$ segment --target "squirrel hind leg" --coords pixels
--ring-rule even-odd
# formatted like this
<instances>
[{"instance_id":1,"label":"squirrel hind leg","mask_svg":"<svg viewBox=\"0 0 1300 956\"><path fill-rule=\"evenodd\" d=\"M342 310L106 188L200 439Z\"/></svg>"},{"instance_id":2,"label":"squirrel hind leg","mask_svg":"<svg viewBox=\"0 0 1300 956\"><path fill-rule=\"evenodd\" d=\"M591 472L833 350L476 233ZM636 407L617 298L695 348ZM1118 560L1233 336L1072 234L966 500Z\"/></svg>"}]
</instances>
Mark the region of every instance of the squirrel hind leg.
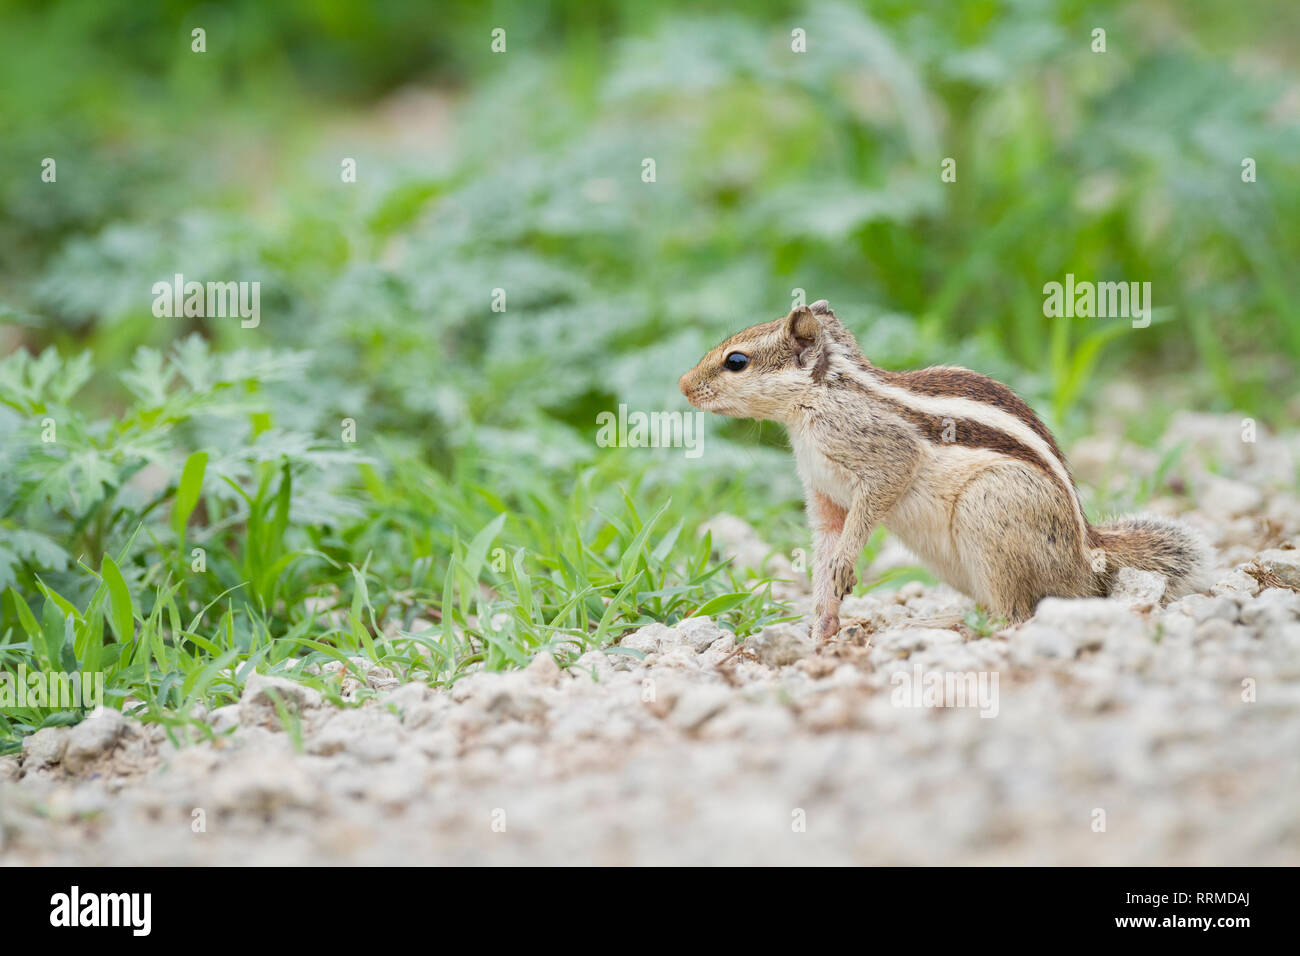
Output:
<instances>
[{"instance_id":1,"label":"squirrel hind leg","mask_svg":"<svg viewBox=\"0 0 1300 956\"><path fill-rule=\"evenodd\" d=\"M995 569L987 580L986 590L979 601L993 617L1003 619L1010 625L1019 624L1033 616L1037 603L1044 595L1038 593L1033 589L1025 587L1022 582L1014 581L1003 576Z\"/></svg>"},{"instance_id":2,"label":"squirrel hind leg","mask_svg":"<svg viewBox=\"0 0 1300 956\"><path fill-rule=\"evenodd\" d=\"M1015 624L1031 617L1040 599L1050 595L1069 597L1095 594L1095 581L1090 567L1083 559L1082 531L1070 503L1054 480L1026 466L1011 463L987 468L967 484L954 507L952 528L958 556L976 587L974 596L992 612Z\"/></svg>"}]
</instances>

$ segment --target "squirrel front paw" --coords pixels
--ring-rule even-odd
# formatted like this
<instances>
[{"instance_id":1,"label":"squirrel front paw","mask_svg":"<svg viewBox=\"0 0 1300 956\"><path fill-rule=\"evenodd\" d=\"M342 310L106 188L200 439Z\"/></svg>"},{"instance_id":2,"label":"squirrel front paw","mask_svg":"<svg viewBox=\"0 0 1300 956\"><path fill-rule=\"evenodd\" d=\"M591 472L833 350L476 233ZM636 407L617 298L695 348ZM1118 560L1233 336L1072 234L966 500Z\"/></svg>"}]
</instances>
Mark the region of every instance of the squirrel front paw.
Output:
<instances>
[{"instance_id":1,"label":"squirrel front paw","mask_svg":"<svg viewBox=\"0 0 1300 956\"><path fill-rule=\"evenodd\" d=\"M831 564L828 570L831 592L838 600L850 594L858 582L853 562L837 560Z\"/></svg>"},{"instance_id":2,"label":"squirrel front paw","mask_svg":"<svg viewBox=\"0 0 1300 956\"><path fill-rule=\"evenodd\" d=\"M811 630L811 635L815 643L825 643L837 634L840 628L838 609L833 610L825 610L817 612Z\"/></svg>"}]
</instances>

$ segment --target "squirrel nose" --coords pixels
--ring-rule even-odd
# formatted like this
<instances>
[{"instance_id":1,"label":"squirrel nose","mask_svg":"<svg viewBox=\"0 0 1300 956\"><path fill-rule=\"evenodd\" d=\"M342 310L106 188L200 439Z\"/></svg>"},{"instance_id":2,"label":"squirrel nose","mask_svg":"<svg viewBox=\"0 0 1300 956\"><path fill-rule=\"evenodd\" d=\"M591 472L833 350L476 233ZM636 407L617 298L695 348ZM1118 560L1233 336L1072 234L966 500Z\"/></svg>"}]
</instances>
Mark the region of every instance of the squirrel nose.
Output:
<instances>
[{"instance_id":1,"label":"squirrel nose","mask_svg":"<svg viewBox=\"0 0 1300 956\"><path fill-rule=\"evenodd\" d=\"M690 373L688 372L680 377L678 383L679 389L685 397L689 398L689 391L688 380Z\"/></svg>"}]
</instances>

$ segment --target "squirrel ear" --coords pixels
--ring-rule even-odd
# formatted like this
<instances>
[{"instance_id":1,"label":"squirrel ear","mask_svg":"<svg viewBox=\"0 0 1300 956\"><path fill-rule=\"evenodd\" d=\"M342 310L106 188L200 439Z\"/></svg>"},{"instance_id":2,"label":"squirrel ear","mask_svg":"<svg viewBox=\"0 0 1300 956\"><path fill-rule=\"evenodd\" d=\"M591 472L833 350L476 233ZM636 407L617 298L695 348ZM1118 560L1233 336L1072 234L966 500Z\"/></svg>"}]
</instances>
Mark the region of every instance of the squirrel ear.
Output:
<instances>
[{"instance_id":1,"label":"squirrel ear","mask_svg":"<svg viewBox=\"0 0 1300 956\"><path fill-rule=\"evenodd\" d=\"M830 308L828 300L822 299L811 304L810 308L813 313L834 317L834 314Z\"/></svg>"},{"instance_id":2,"label":"squirrel ear","mask_svg":"<svg viewBox=\"0 0 1300 956\"><path fill-rule=\"evenodd\" d=\"M809 307L805 305L791 311L786 320L786 329L795 346L798 363L802 366L808 353L818 344L821 331L820 323L817 317Z\"/></svg>"}]
</instances>

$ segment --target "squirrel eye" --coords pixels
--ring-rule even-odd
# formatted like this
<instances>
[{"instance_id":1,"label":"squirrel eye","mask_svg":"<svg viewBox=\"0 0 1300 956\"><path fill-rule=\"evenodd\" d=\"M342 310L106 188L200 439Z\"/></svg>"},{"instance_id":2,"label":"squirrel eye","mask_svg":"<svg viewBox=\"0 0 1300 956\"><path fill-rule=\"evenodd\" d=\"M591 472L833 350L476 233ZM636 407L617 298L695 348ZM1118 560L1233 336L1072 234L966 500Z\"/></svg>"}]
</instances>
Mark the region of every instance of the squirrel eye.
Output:
<instances>
[{"instance_id":1,"label":"squirrel eye","mask_svg":"<svg viewBox=\"0 0 1300 956\"><path fill-rule=\"evenodd\" d=\"M727 355L722 366L728 371L737 372L743 370L749 363L749 357L743 353L739 352L733 352Z\"/></svg>"}]
</instances>

